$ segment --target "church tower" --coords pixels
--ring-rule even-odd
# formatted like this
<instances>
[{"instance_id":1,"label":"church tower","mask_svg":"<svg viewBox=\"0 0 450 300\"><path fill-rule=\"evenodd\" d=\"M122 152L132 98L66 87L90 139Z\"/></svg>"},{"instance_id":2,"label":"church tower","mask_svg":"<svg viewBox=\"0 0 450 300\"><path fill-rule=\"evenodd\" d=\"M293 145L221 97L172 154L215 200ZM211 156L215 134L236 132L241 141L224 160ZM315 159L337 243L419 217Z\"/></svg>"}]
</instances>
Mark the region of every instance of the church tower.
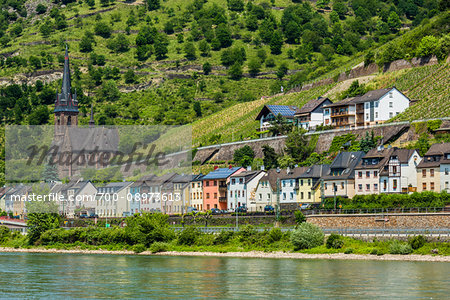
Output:
<instances>
[{"instance_id":1,"label":"church tower","mask_svg":"<svg viewBox=\"0 0 450 300\"><path fill-rule=\"evenodd\" d=\"M76 97L76 93L72 93L71 88L70 69L69 64L68 49L66 45L63 75L61 93L57 94L56 96L54 113L55 117L55 137L62 138L65 132L65 126L78 126L78 102Z\"/></svg>"}]
</instances>

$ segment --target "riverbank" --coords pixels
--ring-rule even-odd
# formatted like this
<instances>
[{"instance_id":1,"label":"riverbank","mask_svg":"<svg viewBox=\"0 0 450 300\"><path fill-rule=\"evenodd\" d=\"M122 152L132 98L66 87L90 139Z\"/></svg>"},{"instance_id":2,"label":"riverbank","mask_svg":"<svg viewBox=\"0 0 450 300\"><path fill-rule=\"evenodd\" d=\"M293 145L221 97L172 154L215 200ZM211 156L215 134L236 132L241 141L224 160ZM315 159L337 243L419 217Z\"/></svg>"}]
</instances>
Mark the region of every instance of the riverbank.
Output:
<instances>
[{"instance_id":1,"label":"riverbank","mask_svg":"<svg viewBox=\"0 0 450 300\"><path fill-rule=\"evenodd\" d=\"M14 248L0 247L0 252L38 253L74 254L97 254L120 255L146 255L169 256L181 256L204 257L224 257L247 258L266 258L289 259L318 259L341 260L370 260L393 261L412 261L435 262L450 262L450 256L428 255L418 255L414 254L406 255L394 255L390 254L380 255L358 254L330 253L332 254L313 254L294 252L265 252L259 251L237 252L223 252L225 253L215 252L169 251L165 252L153 253L149 251L145 251L138 254L132 251L126 250L114 251L104 250L62 249L28 248Z\"/></svg>"}]
</instances>

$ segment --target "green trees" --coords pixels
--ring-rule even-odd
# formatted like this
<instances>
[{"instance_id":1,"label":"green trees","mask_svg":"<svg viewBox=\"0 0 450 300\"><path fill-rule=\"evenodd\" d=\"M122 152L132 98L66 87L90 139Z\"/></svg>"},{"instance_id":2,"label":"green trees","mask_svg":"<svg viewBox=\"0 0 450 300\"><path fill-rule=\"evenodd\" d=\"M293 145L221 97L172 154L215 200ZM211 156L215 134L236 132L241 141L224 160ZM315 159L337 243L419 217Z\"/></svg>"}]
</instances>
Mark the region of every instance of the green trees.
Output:
<instances>
[{"instance_id":1,"label":"green trees","mask_svg":"<svg viewBox=\"0 0 450 300\"><path fill-rule=\"evenodd\" d=\"M92 44L95 42L94 37L92 33L88 31L86 31L83 36L79 44L80 53L81 52L90 53L93 49Z\"/></svg>"},{"instance_id":2,"label":"green trees","mask_svg":"<svg viewBox=\"0 0 450 300\"><path fill-rule=\"evenodd\" d=\"M208 42L204 39L199 42L199 49L201 53L201 56L206 57L210 55L210 52L211 48Z\"/></svg>"},{"instance_id":3,"label":"green trees","mask_svg":"<svg viewBox=\"0 0 450 300\"><path fill-rule=\"evenodd\" d=\"M195 60L197 58L196 53L196 49L194 43L190 42L187 42L184 47L185 57L189 60Z\"/></svg>"},{"instance_id":4,"label":"green trees","mask_svg":"<svg viewBox=\"0 0 450 300\"><path fill-rule=\"evenodd\" d=\"M306 130L302 128L296 128L288 134L285 144L286 144L285 152L294 159L295 163L299 163L307 159L313 150L310 146L308 141L305 135Z\"/></svg>"},{"instance_id":5,"label":"green trees","mask_svg":"<svg viewBox=\"0 0 450 300\"><path fill-rule=\"evenodd\" d=\"M227 5L229 10L234 11L243 11L244 9L244 1L242 0L227 0Z\"/></svg>"},{"instance_id":6,"label":"green trees","mask_svg":"<svg viewBox=\"0 0 450 300\"><path fill-rule=\"evenodd\" d=\"M223 23L221 23L216 27L215 32L216 37L219 43L221 48L226 48L232 45L232 41L231 32L227 25Z\"/></svg>"},{"instance_id":7,"label":"green trees","mask_svg":"<svg viewBox=\"0 0 450 300\"><path fill-rule=\"evenodd\" d=\"M111 34L112 30L110 26L104 21L100 21L96 23L94 27L94 33L104 38L109 38Z\"/></svg>"},{"instance_id":8,"label":"green trees","mask_svg":"<svg viewBox=\"0 0 450 300\"><path fill-rule=\"evenodd\" d=\"M202 115L202 111L200 102L196 101L193 106L193 109L196 114L196 117L201 117Z\"/></svg>"},{"instance_id":9,"label":"green trees","mask_svg":"<svg viewBox=\"0 0 450 300\"><path fill-rule=\"evenodd\" d=\"M399 17L396 12L392 11L389 16L387 23L389 27L390 30L395 33L396 31L397 33L401 26L401 22Z\"/></svg>"},{"instance_id":10,"label":"green trees","mask_svg":"<svg viewBox=\"0 0 450 300\"><path fill-rule=\"evenodd\" d=\"M250 75L253 76L257 76L261 69L261 63L259 59L254 58L250 60L248 64L249 72Z\"/></svg>"},{"instance_id":11,"label":"green trees","mask_svg":"<svg viewBox=\"0 0 450 300\"><path fill-rule=\"evenodd\" d=\"M205 62L203 65L202 70L203 68L204 75L208 75L211 71L211 64L209 62Z\"/></svg>"},{"instance_id":12,"label":"green trees","mask_svg":"<svg viewBox=\"0 0 450 300\"><path fill-rule=\"evenodd\" d=\"M370 151L372 149L376 147L376 141L374 136L374 132L372 130L370 136L368 131L366 131L366 135L365 136L360 142L360 150L366 153Z\"/></svg>"},{"instance_id":13,"label":"green trees","mask_svg":"<svg viewBox=\"0 0 450 300\"><path fill-rule=\"evenodd\" d=\"M155 10L159 8L160 8L160 0L146 0L148 10L151 11Z\"/></svg>"},{"instance_id":14,"label":"green trees","mask_svg":"<svg viewBox=\"0 0 450 300\"><path fill-rule=\"evenodd\" d=\"M121 33L119 33L115 38L108 40L107 45L107 47L117 53L127 52L129 49L129 44L130 44L125 34Z\"/></svg>"},{"instance_id":15,"label":"green trees","mask_svg":"<svg viewBox=\"0 0 450 300\"><path fill-rule=\"evenodd\" d=\"M136 77L135 72L131 69L129 69L124 75L124 80L126 84L130 84L136 82Z\"/></svg>"},{"instance_id":16,"label":"green trees","mask_svg":"<svg viewBox=\"0 0 450 300\"><path fill-rule=\"evenodd\" d=\"M278 30L274 32L270 41L270 45L271 53L276 55L281 54L281 51L283 43L282 35L281 34Z\"/></svg>"},{"instance_id":17,"label":"green trees","mask_svg":"<svg viewBox=\"0 0 450 300\"><path fill-rule=\"evenodd\" d=\"M242 78L243 73L242 66L243 65L238 62L236 62L229 68L228 72L228 76L229 75L231 79L236 80L238 80Z\"/></svg>"},{"instance_id":18,"label":"green trees","mask_svg":"<svg viewBox=\"0 0 450 300\"><path fill-rule=\"evenodd\" d=\"M250 146L247 145L243 147L236 150L235 151L233 157L234 162L240 166L246 167L251 165L254 159L255 155L255 154L253 150Z\"/></svg>"},{"instance_id":19,"label":"green trees","mask_svg":"<svg viewBox=\"0 0 450 300\"><path fill-rule=\"evenodd\" d=\"M37 14L42 14L46 12L47 11L47 7L41 3L36 6L36 10L35 10Z\"/></svg>"},{"instance_id":20,"label":"green trees","mask_svg":"<svg viewBox=\"0 0 450 300\"><path fill-rule=\"evenodd\" d=\"M282 135L286 134L292 130L292 124L289 124L285 118L280 114L278 114L273 121L270 122L271 126L270 128L269 126L269 130L273 136Z\"/></svg>"},{"instance_id":21,"label":"green trees","mask_svg":"<svg viewBox=\"0 0 450 300\"><path fill-rule=\"evenodd\" d=\"M268 145L264 145L262 148L263 154L263 162L266 169L268 170L272 168L274 168L278 166L278 156L274 148L273 148Z\"/></svg>"},{"instance_id":22,"label":"green trees","mask_svg":"<svg viewBox=\"0 0 450 300\"><path fill-rule=\"evenodd\" d=\"M438 39L436 37L428 35L428 36L423 37L419 45L416 50L416 56L419 57L425 57L437 54L437 51L439 43Z\"/></svg>"},{"instance_id":23,"label":"green trees","mask_svg":"<svg viewBox=\"0 0 450 300\"><path fill-rule=\"evenodd\" d=\"M246 53L244 48L232 47L234 48L224 49L221 54L221 61L222 65L226 66L230 66L234 64L234 63L238 63L242 65L243 63L246 59Z\"/></svg>"}]
</instances>

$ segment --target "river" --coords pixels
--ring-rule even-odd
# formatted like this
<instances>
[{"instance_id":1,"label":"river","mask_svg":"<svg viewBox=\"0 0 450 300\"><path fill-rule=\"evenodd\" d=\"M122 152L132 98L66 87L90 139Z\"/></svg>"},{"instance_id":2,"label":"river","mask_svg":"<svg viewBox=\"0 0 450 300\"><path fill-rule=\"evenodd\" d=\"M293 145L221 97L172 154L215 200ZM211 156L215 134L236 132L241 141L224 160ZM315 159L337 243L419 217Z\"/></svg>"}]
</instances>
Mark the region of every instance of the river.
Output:
<instances>
[{"instance_id":1,"label":"river","mask_svg":"<svg viewBox=\"0 0 450 300\"><path fill-rule=\"evenodd\" d=\"M159 256L71 254L8 253L0 253L0 298L145 298L160 299L197 298L206 297L224 299L241 299L245 298L262 299L284 298L347 299L393 299L397 298L434 299L446 299L450 293L450 264L439 262L323 260L263 259L257 258L181 257Z\"/></svg>"}]
</instances>

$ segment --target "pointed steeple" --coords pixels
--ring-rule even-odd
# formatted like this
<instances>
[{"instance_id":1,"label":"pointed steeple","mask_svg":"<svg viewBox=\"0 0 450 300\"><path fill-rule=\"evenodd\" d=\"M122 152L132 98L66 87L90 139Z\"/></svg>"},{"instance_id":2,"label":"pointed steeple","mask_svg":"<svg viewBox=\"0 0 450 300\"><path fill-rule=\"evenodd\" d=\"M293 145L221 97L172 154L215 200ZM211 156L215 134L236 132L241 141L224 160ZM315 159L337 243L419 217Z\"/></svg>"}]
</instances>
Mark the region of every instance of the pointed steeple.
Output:
<instances>
[{"instance_id":1,"label":"pointed steeple","mask_svg":"<svg viewBox=\"0 0 450 300\"><path fill-rule=\"evenodd\" d=\"M54 112L60 112L64 111L69 112L78 113L78 104L77 100L76 93L72 93L71 88L70 66L69 63L68 47L66 43L65 53L64 66L62 82L61 93L57 94L55 104L55 108Z\"/></svg>"},{"instance_id":2,"label":"pointed steeple","mask_svg":"<svg viewBox=\"0 0 450 300\"><path fill-rule=\"evenodd\" d=\"M64 61L64 65L63 78L62 85L61 94L65 96L70 94L71 90L70 73L69 60L68 51L68 47L66 43L65 55ZM68 98L69 97L65 98L68 99Z\"/></svg>"},{"instance_id":3,"label":"pointed steeple","mask_svg":"<svg viewBox=\"0 0 450 300\"><path fill-rule=\"evenodd\" d=\"M93 113L93 104L91 104L91 112L90 116L89 127L94 127L95 125L95 123Z\"/></svg>"}]
</instances>

